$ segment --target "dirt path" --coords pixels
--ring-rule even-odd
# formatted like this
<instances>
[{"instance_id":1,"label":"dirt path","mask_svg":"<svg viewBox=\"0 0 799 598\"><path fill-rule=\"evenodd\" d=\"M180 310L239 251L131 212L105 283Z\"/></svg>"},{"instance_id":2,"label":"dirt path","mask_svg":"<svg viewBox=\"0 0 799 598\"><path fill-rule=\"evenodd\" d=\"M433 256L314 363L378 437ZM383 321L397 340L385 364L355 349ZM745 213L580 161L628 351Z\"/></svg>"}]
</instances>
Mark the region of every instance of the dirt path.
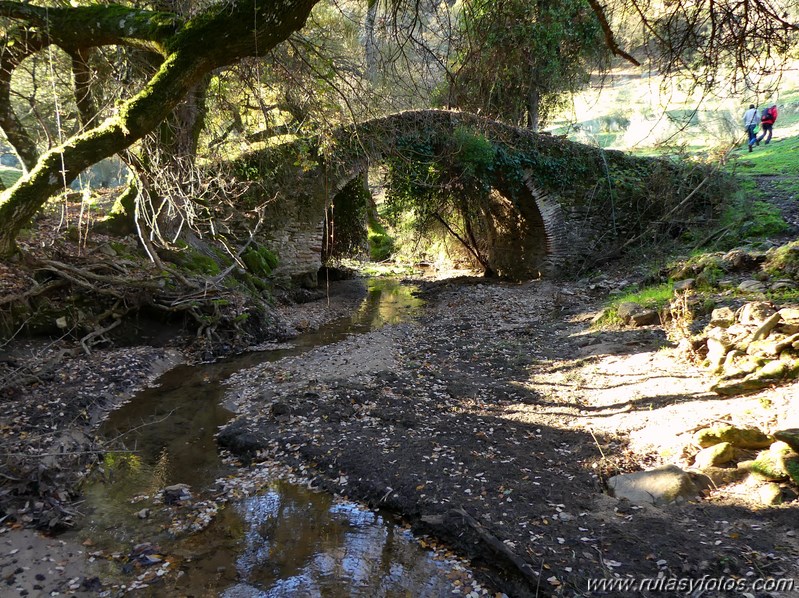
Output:
<instances>
[{"instance_id":1,"label":"dirt path","mask_svg":"<svg viewBox=\"0 0 799 598\"><path fill-rule=\"evenodd\" d=\"M488 584L513 596L556 595L589 597L589 578L715 577L753 579L768 576L799 578L795 536L796 502L766 509L749 499L755 490L738 486L710 492L700 503L666 507L634 506L604 493L608 475L669 463L687 465L694 449L686 451L692 431L699 425L721 420L767 428L799 425L789 409L797 385L736 399L722 399L706 391L710 379L670 351L660 328L597 333L588 328L598 301L589 284L557 285L545 281L516 285L466 281L428 284L423 291L429 307L422 321L387 328L239 374L231 398L247 427L263 439L261 457L288 463L326 489L403 514L420 532L434 534L474 560ZM702 596L728 595L710 591Z\"/></svg>"}]
</instances>

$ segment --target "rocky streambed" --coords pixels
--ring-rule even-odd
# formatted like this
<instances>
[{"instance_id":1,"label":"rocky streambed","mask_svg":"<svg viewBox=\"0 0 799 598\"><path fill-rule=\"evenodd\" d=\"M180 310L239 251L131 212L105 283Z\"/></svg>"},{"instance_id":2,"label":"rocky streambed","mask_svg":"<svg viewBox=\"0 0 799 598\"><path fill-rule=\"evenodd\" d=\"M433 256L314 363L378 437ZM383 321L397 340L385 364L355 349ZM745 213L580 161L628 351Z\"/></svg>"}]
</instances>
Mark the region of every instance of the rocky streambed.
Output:
<instances>
[{"instance_id":1,"label":"rocky streambed","mask_svg":"<svg viewBox=\"0 0 799 598\"><path fill-rule=\"evenodd\" d=\"M401 517L413 528L417 542L470 560L472 572L453 581L447 592L468 595L502 592L512 596L601 595L588 587L591 579L724 577L745 580L766 577L797 578L796 503L790 480L764 481L751 476L697 486L698 431L720 425L757 430L773 441L772 432L795 428L795 383L776 384L744 396L722 396L710 390L714 381L702 363L688 360L657 324L603 331L590 326L608 290L623 285L621 280L605 277L574 283L491 283L477 278L418 283L426 306L418 319L395 324L239 371L228 382L224 403L235 415L217 437L234 469L206 500L180 493L171 504L136 505L164 511L185 538L202 538L225 513L232 497L256 496L279 478ZM616 476L668 466L681 469L698 491L686 500L634 501L608 493ZM127 574L133 578L144 575L154 592L171 587L191 553L124 554L135 565ZM312 327L337 300L306 305L292 315L298 328ZM783 504L766 506L760 498L761 484L777 484ZM91 555L90 537L76 537L78 550ZM5 556L3 572L14 572L13 556ZM717 463L720 469L739 469L736 465ZM147 566L153 554L162 562ZM731 463L746 461L742 452ZM78 578L78 588L92 576Z\"/></svg>"}]
</instances>

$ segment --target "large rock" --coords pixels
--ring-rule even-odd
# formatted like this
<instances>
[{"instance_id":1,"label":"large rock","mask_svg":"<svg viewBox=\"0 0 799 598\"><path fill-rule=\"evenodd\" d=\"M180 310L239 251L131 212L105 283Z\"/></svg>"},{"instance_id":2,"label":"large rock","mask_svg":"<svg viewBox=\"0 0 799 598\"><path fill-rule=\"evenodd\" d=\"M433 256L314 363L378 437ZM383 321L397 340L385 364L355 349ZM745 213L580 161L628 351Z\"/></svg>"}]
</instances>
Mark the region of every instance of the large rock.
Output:
<instances>
[{"instance_id":1,"label":"large rock","mask_svg":"<svg viewBox=\"0 0 799 598\"><path fill-rule=\"evenodd\" d=\"M250 464L257 456L260 451L267 448L269 439L265 434L255 431L249 429L245 420L237 420L226 426L220 431L217 437L217 442L220 447L228 449L232 454L238 458L245 464Z\"/></svg>"},{"instance_id":2,"label":"large rock","mask_svg":"<svg viewBox=\"0 0 799 598\"><path fill-rule=\"evenodd\" d=\"M775 328L781 319L779 312L775 312L758 326L758 327L753 333L750 339L750 343L764 339L769 336L770 332Z\"/></svg>"},{"instance_id":3,"label":"large rock","mask_svg":"<svg viewBox=\"0 0 799 598\"><path fill-rule=\"evenodd\" d=\"M742 292L749 293L764 293L767 289L766 285L763 282L755 280L748 280L741 282L738 286L738 290Z\"/></svg>"},{"instance_id":4,"label":"large rock","mask_svg":"<svg viewBox=\"0 0 799 598\"><path fill-rule=\"evenodd\" d=\"M700 492L689 475L678 467L672 464L652 470L614 476L607 481L611 495L617 498L625 498L636 504L650 504L661 506L676 503L682 503L694 500L700 496Z\"/></svg>"},{"instance_id":5,"label":"large rock","mask_svg":"<svg viewBox=\"0 0 799 598\"><path fill-rule=\"evenodd\" d=\"M765 448L769 447L772 441L771 438L756 428L740 428L730 425L719 425L697 431L694 437L695 443L702 448L706 448L723 442L727 442L738 448L755 449Z\"/></svg>"},{"instance_id":6,"label":"large rock","mask_svg":"<svg viewBox=\"0 0 799 598\"><path fill-rule=\"evenodd\" d=\"M657 310L648 309L632 314L629 319L629 323L637 327L652 325L661 323L660 313Z\"/></svg>"},{"instance_id":7,"label":"large rock","mask_svg":"<svg viewBox=\"0 0 799 598\"><path fill-rule=\"evenodd\" d=\"M781 504L782 500L782 492L778 483L768 483L758 488L758 498L762 504L770 506Z\"/></svg>"},{"instance_id":8,"label":"large rock","mask_svg":"<svg viewBox=\"0 0 799 598\"><path fill-rule=\"evenodd\" d=\"M789 477L787 463L796 460L796 455L786 443L779 441L772 444L768 450L759 452L755 459L738 463L738 467L752 474L761 479L769 481L778 481L783 480Z\"/></svg>"}]
</instances>

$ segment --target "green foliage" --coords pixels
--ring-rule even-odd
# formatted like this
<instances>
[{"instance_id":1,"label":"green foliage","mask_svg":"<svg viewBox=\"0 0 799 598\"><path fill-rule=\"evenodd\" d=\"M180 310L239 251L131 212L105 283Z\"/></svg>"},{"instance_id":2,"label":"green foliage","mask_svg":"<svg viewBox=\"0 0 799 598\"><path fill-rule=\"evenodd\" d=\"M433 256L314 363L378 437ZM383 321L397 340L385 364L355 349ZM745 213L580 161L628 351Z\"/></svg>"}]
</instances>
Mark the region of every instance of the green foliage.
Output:
<instances>
[{"instance_id":1,"label":"green foliage","mask_svg":"<svg viewBox=\"0 0 799 598\"><path fill-rule=\"evenodd\" d=\"M492 168L495 156L495 150L493 144L483 136L475 133L463 126L459 126L453 132L453 139L455 154L455 160L465 175L473 177L484 177Z\"/></svg>"},{"instance_id":2,"label":"green foliage","mask_svg":"<svg viewBox=\"0 0 799 598\"><path fill-rule=\"evenodd\" d=\"M637 303L646 309L660 309L668 305L672 298L673 294L673 288L671 283L664 283L659 285L648 287L641 289L622 292L615 295L608 304L605 311L595 324L596 327L609 327L621 325L622 321L618 314L618 308L620 304L628 302Z\"/></svg>"},{"instance_id":3,"label":"green foliage","mask_svg":"<svg viewBox=\"0 0 799 598\"><path fill-rule=\"evenodd\" d=\"M799 279L799 241L793 241L779 247L775 251L771 252L763 266L763 269L772 276L778 278L788 277L796 279Z\"/></svg>"},{"instance_id":4,"label":"green foliage","mask_svg":"<svg viewBox=\"0 0 799 598\"><path fill-rule=\"evenodd\" d=\"M189 248L181 253L181 262L185 268L190 271L205 275L212 276L219 274L221 270L219 262L215 258L196 251Z\"/></svg>"},{"instance_id":5,"label":"green foliage","mask_svg":"<svg viewBox=\"0 0 799 598\"><path fill-rule=\"evenodd\" d=\"M247 268L254 276L264 278L269 276L277 266L279 262L277 255L266 247L253 246L249 248L243 253L241 257Z\"/></svg>"},{"instance_id":6,"label":"green foliage","mask_svg":"<svg viewBox=\"0 0 799 598\"><path fill-rule=\"evenodd\" d=\"M591 72L598 66L606 65L609 54L603 41L600 24L586 3L581 0L531 1L515 0L499 3L488 0L472 0L464 3L463 34L472 44L459 53L454 76L449 91L448 103L474 111L478 109L500 119L537 126L537 117L546 120L563 102L564 93L576 91L587 84Z\"/></svg>"},{"instance_id":7,"label":"green foliage","mask_svg":"<svg viewBox=\"0 0 799 598\"><path fill-rule=\"evenodd\" d=\"M668 304L672 297L673 293L673 288L671 283L663 283L658 285L623 293L613 298L611 305L616 306L623 302L632 302L637 303L646 308L661 308Z\"/></svg>"},{"instance_id":8,"label":"green foliage","mask_svg":"<svg viewBox=\"0 0 799 598\"><path fill-rule=\"evenodd\" d=\"M368 226L368 241L370 256L371 259L378 262L386 260L391 256L394 250L394 242L384 227L376 220L370 219Z\"/></svg>"}]
</instances>

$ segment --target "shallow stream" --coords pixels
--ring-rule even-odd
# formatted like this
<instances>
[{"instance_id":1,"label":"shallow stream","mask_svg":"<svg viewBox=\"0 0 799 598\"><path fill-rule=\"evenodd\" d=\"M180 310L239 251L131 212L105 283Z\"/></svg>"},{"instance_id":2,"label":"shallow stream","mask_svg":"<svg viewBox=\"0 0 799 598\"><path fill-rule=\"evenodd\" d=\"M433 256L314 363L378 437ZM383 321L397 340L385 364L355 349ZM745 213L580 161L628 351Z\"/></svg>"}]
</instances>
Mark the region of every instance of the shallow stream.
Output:
<instances>
[{"instance_id":1,"label":"shallow stream","mask_svg":"<svg viewBox=\"0 0 799 598\"><path fill-rule=\"evenodd\" d=\"M234 415L222 407L225 380L238 371L268 361L274 361L386 325L412 319L420 313L423 304L409 287L387 279L369 280L367 296L355 314L293 340L291 346L273 351L253 353L213 364L177 367L163 375L153 387L138 394L131 402L112 413L101 432L121 450L107 453L104 468L86 490L85 527L73 533L104 556L117 555L109 561L109 575L126 575L128 588L142 585L150 595L250 597L309 596L437 596L450 594L459 571L453 571L453 563L421 547L408 531L387 517L352 503L275 477L262 492L228 503L202 532L175 534L170 509L157 500L163 488L184 483L190 493L189 503L213 502L217 479L234 476L237 470L219 460L214 434Z\"/></svg>"}]
</instances>

